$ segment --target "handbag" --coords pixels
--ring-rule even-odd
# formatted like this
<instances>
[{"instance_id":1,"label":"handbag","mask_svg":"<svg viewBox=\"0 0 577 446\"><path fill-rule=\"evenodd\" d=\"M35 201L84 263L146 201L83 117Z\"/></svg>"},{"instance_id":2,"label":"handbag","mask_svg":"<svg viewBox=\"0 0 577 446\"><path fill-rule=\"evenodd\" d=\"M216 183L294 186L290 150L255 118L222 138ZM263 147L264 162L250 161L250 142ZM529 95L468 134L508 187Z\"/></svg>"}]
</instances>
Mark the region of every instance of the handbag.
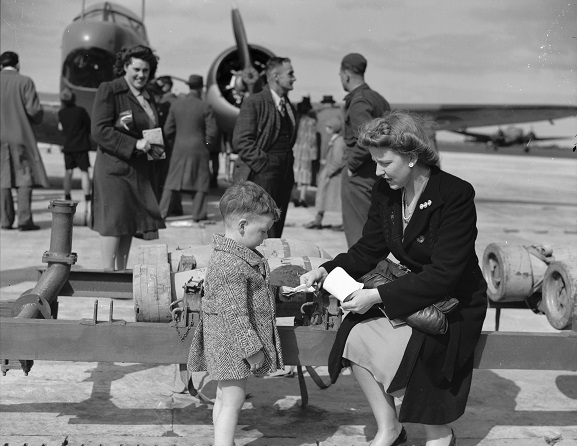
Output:
<instances>
[{"instance_id":1,"label":"handbag","mask_svg":"<svg viewBox=\"0 0 577 446\"><path fill-rule=\"evenodd\" d=\"M445 334L448 329L448 323L446 315L455 309L459 303L457 299L447 295L437 302L410 315L397 319L390 320L394 326L406 324L427 334L436 335ZM387 258L382 261L371 271L360 278L359 281L364 283L364 288L376 288L381 285L392 282L398 278L411 272L408 268L392 261Z\"/></svg>"}]
</instances>

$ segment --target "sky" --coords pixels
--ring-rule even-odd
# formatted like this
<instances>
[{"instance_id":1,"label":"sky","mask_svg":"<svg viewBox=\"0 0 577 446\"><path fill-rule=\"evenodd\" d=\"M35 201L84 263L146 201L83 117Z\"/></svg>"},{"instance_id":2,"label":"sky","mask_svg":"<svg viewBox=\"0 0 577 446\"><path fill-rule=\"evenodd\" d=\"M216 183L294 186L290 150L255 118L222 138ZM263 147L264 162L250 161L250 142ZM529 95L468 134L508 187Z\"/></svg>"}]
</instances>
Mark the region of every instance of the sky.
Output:
<instances>
[{"instance_id":1,"label":"sky","mask_svg":"<svg viewBox=\"0 0 577 446\"><path fill-rule=\"evenodd\" d=\"M323 95L331 95L339 102L344 96L338 75L340 60L348 52L361 52L368 60L366 82L392 103L552 104L577 105L577 0L238 0L234 2L221 0L149 0L145 6L145 21L151 46L160 58L158 74L170 74L184 78L193 73L206 74L217 55L234 44L231 20L231 7L239 7L249 42L265 47L277 55L291 58L297 79L291 98L295 103L308 94L313 101L320 101ZM61 57L60 50L63 30L82 9L82 0L1 0L1 51L16 51L21 57L21 72L33 78L39 92L58 92ZM540 136L567 135L573 137L577 134L577 118L559 119L553 127L548 122L523 125L526 130L532 129ZM139 15L142 10L142 0L116 0ZM85 0L87 7L98 2ZM496 127L478 129L493 132Z\"/></svg>"}]
</instances>

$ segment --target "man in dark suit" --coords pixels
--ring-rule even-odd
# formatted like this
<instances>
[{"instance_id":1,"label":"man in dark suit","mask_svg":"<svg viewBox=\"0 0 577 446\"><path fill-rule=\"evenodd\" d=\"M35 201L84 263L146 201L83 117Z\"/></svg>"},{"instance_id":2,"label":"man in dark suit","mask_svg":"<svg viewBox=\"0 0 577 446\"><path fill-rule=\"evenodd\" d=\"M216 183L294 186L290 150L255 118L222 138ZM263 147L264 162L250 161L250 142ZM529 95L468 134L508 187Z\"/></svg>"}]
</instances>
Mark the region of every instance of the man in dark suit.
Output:
<instances>
[{"instance_id":1,"label":"man in dark suit","mask_svg":"<svg viewBox=\"0 0 577 446\"><path fill-rule=\"evenodd\" d=\"M245 99L237 119L233 135L233 148L239 156L235 164L233 182L248 180L252 181L264 188L273 198L282 212L281 216L268 232L268 237L281 237L294 182L293 164L294 160L292 149L296 139L297 124L295 111L286 94L293 89L293 84L296 80L291 62L288 58L273 57L268 62L266 68L267 84L262 91Z\"/></svg>"},{"instance_id":2,"label":"man in dark suit","mask_svg":"<svg viewBox=\"0 0 577 446\"><path fill-rule=\"evenodd\" d=\"M345 98L345 118L344 137L346 145L343 159L345 166L342 172L341 194L343 225L348 247L353 245L360 239L364 225L367 219L370 205L371 190L376 181L376 166L368 151L358 146L357 142L359 129L361 125L370 120L381 116L390 109L388 102L378 93L372 90L365 82L364 75L367 65L367 61L360 53L350 53L343 58L339 74L343 88L348 93Z\"/></svg>"},{"instance_id":3,"label":"man in dark suit","mask_svg":"<svg viewBox=\"0 0 577 446\"><path fill-rule=\"evenodd\" d=\"M41 229L33 221L31 209L32 188L36 186L48 187L49 183L38 147L32 125L42 122L43 110L38 98L33 81L28 77L19 74L19 58L17 54L9 50L0 55L0 62L2 69L0 73L1 87L1 111L0 115L1 125L0 178L1 200L1 229L12 229L15 217L14 203L11 189L16 187L18 196L18 227L21 231L36 230Z\"/></svg>"},{"instance_id":4,"label":"man in dark suit","mask_svg":"<svg viewBox=\"0 0 577 446\"><path fill-rule=\"evenodd\" d=\"M168 139L175 139L168 172L160 202L160 210L163 217L167 216L174 191L183 191L194 192L192 215L193 220L197 222L207 219L207 196L209 191L210 179L209 165L211 148L216 142L217 128L211 107L201 99L203 84L203 77L195 74L189 76L188 84L190 91L188 95L177 99L170 108L164 130Z\"/></svg>"}]
</instances>

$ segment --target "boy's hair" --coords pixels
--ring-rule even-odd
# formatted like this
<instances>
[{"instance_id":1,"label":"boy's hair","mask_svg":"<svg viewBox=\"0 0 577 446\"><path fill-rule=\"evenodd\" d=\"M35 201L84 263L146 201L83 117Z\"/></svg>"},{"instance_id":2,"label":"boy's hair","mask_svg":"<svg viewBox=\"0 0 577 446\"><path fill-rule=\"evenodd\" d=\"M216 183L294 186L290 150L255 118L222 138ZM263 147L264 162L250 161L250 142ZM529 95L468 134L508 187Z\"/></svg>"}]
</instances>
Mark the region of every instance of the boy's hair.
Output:
<instances>
[{"instance_id":1,"label":"boy's hair","mask_svg":"<svg viewBox=\"0 0 577 446\"><path fill-rule=\"evenodd\" d=\"M274 222L279 220L281 212L272 197L260 186L250 181L244 181L229 187L224 193L219 202L219 209L225 223L234 216L271 216Z\"/></svg>"}]
</instances>

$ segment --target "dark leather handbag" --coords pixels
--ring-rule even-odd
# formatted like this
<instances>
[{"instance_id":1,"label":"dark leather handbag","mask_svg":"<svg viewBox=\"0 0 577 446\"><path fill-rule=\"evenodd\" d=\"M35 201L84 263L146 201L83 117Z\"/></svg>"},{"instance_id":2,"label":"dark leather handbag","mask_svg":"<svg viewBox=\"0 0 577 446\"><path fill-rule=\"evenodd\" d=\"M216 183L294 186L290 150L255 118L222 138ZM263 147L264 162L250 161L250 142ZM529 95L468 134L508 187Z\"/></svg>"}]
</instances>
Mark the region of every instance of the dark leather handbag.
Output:
<instances>
[{"instance_id":1,"label":"dark leather handbag","mask_svg":"<svg viewBox=\"0 0 577 446\"><path fill-rule=\"evenodd\" d=\"M431 305L408 316L392 320L393 325L401 325L405 323L410 326L428 334L434 335L445 334L448 328L448 323L446 315L455 309L459 302L456 298L446 296L446 297ZM360 278L359 281L364 283L364 288L376 288L383 284L389 283L404 275L410 273L409 269L386 258L378 264L374 269Z\"/></svg>"}]
</instances>

